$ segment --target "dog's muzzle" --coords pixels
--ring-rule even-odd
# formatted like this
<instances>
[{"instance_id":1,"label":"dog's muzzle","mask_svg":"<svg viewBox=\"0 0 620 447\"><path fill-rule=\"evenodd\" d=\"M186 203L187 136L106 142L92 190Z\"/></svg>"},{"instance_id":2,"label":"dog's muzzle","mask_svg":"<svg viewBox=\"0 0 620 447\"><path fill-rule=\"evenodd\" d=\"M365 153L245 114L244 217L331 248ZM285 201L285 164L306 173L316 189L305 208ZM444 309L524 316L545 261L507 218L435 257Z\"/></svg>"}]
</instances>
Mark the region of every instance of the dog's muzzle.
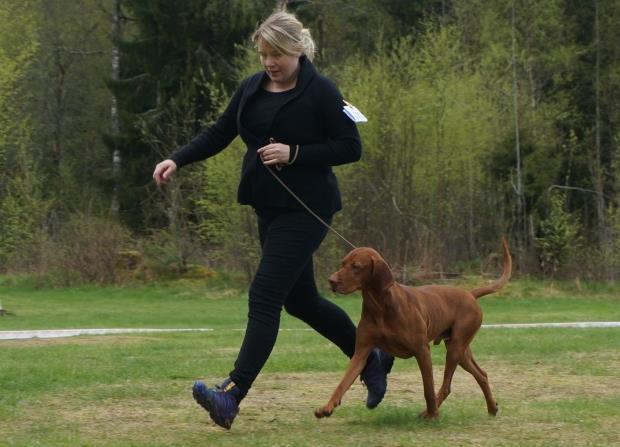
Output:
<instances>
[{"instance_id":1,"label":"dog's muzzle","mask_svg":"<svg viewBox=\"0 0 620 447\"><path fill-rule=\"evenodd\" d=\"M338 281L333 275L329 277L328 281L330 285L332 292L338 292Z\"/></svg>"}]
</instances>

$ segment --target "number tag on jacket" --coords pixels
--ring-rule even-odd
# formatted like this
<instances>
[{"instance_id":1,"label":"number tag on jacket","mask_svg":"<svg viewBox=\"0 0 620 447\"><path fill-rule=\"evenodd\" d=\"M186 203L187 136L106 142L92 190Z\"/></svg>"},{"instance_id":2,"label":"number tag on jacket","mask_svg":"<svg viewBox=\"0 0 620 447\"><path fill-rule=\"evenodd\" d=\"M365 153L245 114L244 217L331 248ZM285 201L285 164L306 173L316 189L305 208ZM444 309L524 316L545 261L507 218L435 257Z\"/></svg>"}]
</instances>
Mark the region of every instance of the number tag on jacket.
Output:
<instances>
[{"instance_id":1,"label":"number tag on jacket","mask_svg":"<svg viewBox=\"0 0 620 447\"><path fill-rule=\"evenodd\" d=\"M345 104L343 111L353 122L358 123L363 122L367 122L368 120L363 114L362 112L349 102L343 100Z\"/></svg>"}]
</instances>

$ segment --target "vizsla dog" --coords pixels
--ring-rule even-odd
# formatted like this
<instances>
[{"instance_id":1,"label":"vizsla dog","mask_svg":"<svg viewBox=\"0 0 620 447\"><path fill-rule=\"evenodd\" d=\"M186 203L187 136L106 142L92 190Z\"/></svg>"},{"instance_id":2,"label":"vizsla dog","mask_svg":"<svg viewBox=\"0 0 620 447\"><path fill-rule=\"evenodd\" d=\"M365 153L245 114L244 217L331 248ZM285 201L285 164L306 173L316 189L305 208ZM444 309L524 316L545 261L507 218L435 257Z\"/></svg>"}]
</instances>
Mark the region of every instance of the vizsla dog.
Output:
<instances>
[{"instance_id":1,"label":"vizsla dog","mask_svg":"<svg viewBox=\"0 0 620 447\"><path fill-rule=\"evenodd\" d=\"M363 299L361 319L357 328L355 352L349 364L344 377L325 406L316 410L315 415L319 418L331 415L345 393L361 372L372 349L377 347L399 358L416 357L422 376L426 409L420 415L426 418L435 418L438 414L438 408L450 393L451 380L458 364L474 376L483 392L489 415L496 415L498 406L492 395L486 373L480 368L474 359L470 347L471 342L482 323L482 310L476 298L498 291L505 285L511 276L511 259L506 240L502 238L503 254L503 272L500 278L492 284L467 291L450 286L430 285L419 287L410 287L396 283L386 261L372 248L359 248L352 251L344 258L341 269L330 276L329 281L334 292L348 294L361 289ZM439 344L443 339L447 350L443 383L436 396L434 389L430 343Z\"/></svg>"}]
</instances>

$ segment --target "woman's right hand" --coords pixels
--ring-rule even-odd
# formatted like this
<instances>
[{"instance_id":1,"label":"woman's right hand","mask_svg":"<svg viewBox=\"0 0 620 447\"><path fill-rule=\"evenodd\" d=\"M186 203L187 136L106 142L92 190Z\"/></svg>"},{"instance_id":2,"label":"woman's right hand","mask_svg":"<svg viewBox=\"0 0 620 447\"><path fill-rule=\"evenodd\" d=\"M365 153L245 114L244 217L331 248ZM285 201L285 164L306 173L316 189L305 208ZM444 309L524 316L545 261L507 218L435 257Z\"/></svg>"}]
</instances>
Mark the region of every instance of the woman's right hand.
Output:
<instances>
[{"instance_id":1,"label":"woman's right hand","mask_svg":"<svg viewBox=\"0 0 620 447\"><path fill-rule=\"evenodd\" d=\"M159 186L167 183L171 180L172 176L177 169L177 166L175 162L169 159L167 159L157 164L153 173L153 177L157 185Z\"/></svg>"}]
</instances>

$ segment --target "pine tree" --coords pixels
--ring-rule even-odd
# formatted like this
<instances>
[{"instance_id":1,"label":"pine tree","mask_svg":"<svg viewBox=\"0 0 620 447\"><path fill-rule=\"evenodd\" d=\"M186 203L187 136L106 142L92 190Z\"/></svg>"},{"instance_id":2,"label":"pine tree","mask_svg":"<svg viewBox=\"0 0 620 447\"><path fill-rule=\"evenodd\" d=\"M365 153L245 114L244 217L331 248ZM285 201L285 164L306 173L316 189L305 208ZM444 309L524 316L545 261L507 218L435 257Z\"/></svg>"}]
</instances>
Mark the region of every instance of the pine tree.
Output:
<instances>
[{"instance_id":1,"label":"pine tree","mask_svg":"<svg viewBox=\"0 0 620 447\"><path fill-rule=\"evenodd\" d=\"M164 121L174 115L191 121L194 134L199 131L201 119L219 104L213 103L213 89L218 90L222 86L229 93L237 83L235 45L245 43L258 20L272 6L272 2L241 0L188 0L173 2L166 0L125 0L122 5L127 38L118 43L120 50L120 76L118 81L108 81L117 100L120 113L119 134L105 136L106 143L111 150L118 149L122 160L118 196L121 218L134 229L143 229L149 216L144 204L148 189L152 182L151 173L156 162L188 141L169 142L168 153L158 153L144 136L144 129L163 128L175 124ZM180 105L187 109L183 114L176 113ZM177 123L183 128L185 123Z\"/></svg>"}]
</instances>

